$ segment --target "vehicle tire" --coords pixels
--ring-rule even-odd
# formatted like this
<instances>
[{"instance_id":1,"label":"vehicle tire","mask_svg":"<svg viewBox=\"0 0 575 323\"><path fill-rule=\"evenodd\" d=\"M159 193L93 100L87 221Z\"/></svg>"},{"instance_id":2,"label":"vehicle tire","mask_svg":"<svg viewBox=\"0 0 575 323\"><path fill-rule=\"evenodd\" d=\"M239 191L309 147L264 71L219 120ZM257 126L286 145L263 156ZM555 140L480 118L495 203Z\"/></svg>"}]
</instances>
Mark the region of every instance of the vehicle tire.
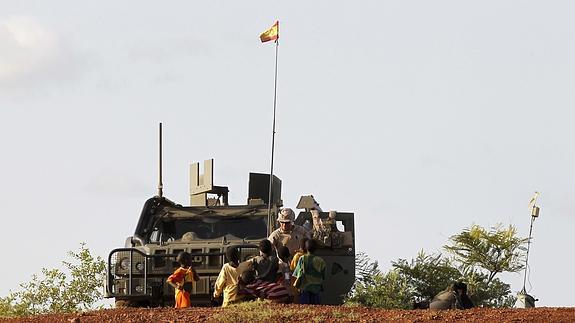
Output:
<instances>
[{"instance_id":1,"label":"vehicle tire","mask_svg":"<svg viewBox=\"0 0 575 323\"><path fill-rule=\"evenodd\" d=\"M115 308L123 308L138 307L138 303L133 301L125 300L116 300L115 303Z\"/></svg>"}]
</instances>

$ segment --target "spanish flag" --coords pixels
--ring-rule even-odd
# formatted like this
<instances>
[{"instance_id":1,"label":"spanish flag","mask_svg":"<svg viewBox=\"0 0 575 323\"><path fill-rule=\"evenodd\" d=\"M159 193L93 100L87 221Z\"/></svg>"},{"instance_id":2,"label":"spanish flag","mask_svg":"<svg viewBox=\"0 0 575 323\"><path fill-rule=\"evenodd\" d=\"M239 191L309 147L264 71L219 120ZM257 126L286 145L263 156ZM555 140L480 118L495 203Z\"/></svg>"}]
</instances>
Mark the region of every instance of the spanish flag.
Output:
<instances>
[{"instance_id":1,"label":"spanish flag","mask_svg":"<svg viewBox=\"0 0 575 323\"><path fill-rule=\"evenodd\" d=\"M274 25L269 29L264 32L260 35L260 39L262 43L265 42L273 40L277 41L279 38L279 21L276 21Z\"/></svg>"}]
</instances>

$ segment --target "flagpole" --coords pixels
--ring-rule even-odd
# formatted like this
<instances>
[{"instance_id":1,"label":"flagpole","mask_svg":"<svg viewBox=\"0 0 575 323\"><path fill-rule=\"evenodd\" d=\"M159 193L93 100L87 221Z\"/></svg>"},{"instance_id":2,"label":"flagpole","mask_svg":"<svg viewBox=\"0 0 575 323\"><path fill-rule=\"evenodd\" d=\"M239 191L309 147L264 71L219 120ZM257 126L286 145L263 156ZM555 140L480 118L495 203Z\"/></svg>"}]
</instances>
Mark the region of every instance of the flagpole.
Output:
<instances>
[{"instance_id":1,"label":"flagpole","mask_svg":"<svg viewBox=\"0 0 575 323\"><path fill-rule=\"evenodd\" d=\"M277 85L278 63L278 57L279 39L276 39L275 60L274 86L273 114L272 138L271 151L271 160L269 185L268 204L268 225L273 223L273 219L271 215L272 193L273 175L274 155L275 141L275 137L276 113L277 91Z\"/></svg>"}]
</instances>

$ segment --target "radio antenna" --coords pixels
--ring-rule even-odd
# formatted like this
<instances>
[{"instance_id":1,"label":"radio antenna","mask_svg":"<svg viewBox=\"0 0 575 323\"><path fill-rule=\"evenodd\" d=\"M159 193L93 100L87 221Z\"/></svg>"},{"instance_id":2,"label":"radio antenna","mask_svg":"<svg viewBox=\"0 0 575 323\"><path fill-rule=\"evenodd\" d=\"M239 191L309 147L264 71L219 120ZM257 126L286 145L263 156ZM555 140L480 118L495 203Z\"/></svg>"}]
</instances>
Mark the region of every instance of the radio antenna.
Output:
<instances>
[{"instance_id":1,"label":"radio antenna","mask_svg":"<svg viewBox=\"0 0 575 323\"><path fill-rule=\"evenodd\" d=\"M537 299L527 293L526 288L526 282L529 268L528 263L530 247L532 236L533 224L535 220L539 215L540 207L536 205L539 192L535 192L529 203L529 207L531 214L531 220L529 234L527 242L527 246L525 262L525 270L524 274L523 287L521 291L517 295L517 299L515 307L520 308L531 308L535 307L535 302L539 300Z\"/></svg>"},{"instance_id":2,"label":"radio antenna","mask_svg":"<svg viewBox=\"0 0 575 323\"><path fill-rule=\"evenodd\" d=\"M540 208L536 205L537 201L537 199L540 193L536 191L529 203L528 206L531 212L531 219L527 248L525 263L525 269L522 292L525 293L526 291L526 281L528 269L528 263L530 247L532 236L533 224L535 220L539 215Z\"/></svg>"},{"instance_id":3,"label":"radio antenna","mask_svg":"<svg viewBox=\"0 0 575 323\"><path fill-rule=\"evenodd\" d=\"M163 192L162 173L162 124L160 121L159 126L159 174L158 193L158 197L163 197Z\"/></svg>"}]
</instances>

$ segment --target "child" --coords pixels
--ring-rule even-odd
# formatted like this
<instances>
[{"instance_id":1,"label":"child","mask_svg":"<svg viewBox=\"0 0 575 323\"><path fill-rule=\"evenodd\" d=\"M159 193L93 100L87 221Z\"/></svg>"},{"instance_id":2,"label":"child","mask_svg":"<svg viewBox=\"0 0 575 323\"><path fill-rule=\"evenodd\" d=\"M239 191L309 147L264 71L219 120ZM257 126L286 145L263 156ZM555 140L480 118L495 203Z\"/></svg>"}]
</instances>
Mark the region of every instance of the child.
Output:
<instances>
[{"instance_id":1,"label":"child","mask_svg":"<svg viewBox=\"0 0 575 323\"><path fill-rule=\"evenodd\" d=\"M242 272L240 280L243 286L240 292L251 298L257 298L269 300L275 303L287 303L290 299L288 291L282 283L278 282L272 282L264 281L260 279L256 279L255 271L251 270Z\"/></svg>"},{"instance_id":2,"label":"child","mask_svg":"<svg viewBox=\"0 0 575 323\"><path fill-rule=\"evenodd\" d=\"M192 290L192 281L199 281L199 276L192 267L192 257L190 253L186 252L180 252L175 260L181 265L167 280L168 284L175 288L175 308L181 308L190 307L191 305L190 295Z\"/></svg>"},{"instance_id":3,"label":"child","mask_svg":"<svg viewBox=\"0 0 575 323\"><path fill-rule=\"evenodd\" d=\"M278 281L280 283L286 288L289 294L289 299L292 303L298 294L298 291L291 285L293 284L292 279L292 271L290 268L290 253L288 248L282 245L277 248L277 253L279 260L279 272L282 274Z\"/></svg>"},{"instance_id":4,"label":"child","mask_svg":"<svg viewBox=\"0 0 575 323\"><path fill-rule=\"evenodd\" d=\"M273 252L272 244L269 240L265 239L260 241L259 245L260 255L252 259L252 264L253 268L256 274L256 278L268 282L274 282L277 280L278 266L278 259Z\"/></svg>"},{"instance_id":5,"label":"child","mask_svg":"<svg viewBox=\"0 0 575 323\"><path fill-rule=\"evenodd\" d=\"M320 304L320 293L323 289L322 283L325 277L325 273L326 263L321 257L313 255L316 249L316 242L313 238L306 241L305 246L307 250L307 253L299 258L293 276L303 281L299 286L295 286L300 290L299 299L300 304Z\"/></svg>"},{"instance_id":6,"label":"child","mask_svg":"<svg viewBox=\"0 0 575 323\"><path fill-rule=\"evenodd\" d=\"M304 237L300 241L300 249L297 250L294 255L291 261L290 265L290 269L292 272L294 271L298 261L300 257L307 253L306 246L305 248L306 241L309 239Z\"/></svg>"},{"instance_id":7,"label":"child","mask_svg":"<svg viewBox=\"0 0 575 323\"><path fill-rule=\"evenodd\" d=\"M293 275L295 269L299 259L305 254L307 253L306 247L306 243L308 239L308 238L305 237L300 240L300 244L299 248L295 253L291 261L290 265L290 269L292 273L290 290L290 294L294 296L292 300L294 304L299 304L299 292L298 288L294 286L295 281L296 279Z\"/></svg>"},{"instance_id":8,"label":"child","mask_svg":"<svg viewBox=\"0 0 575 323\"><path fill-rule=\"evenodd\" d=\"M281 283L277 282L278 278L278 259L273 251L272 245L269 240L265 239L260 241L259 245L260 255L251 260L252 270L242 273L242 280L246 285L243 291L244 292L261 299L267 299L277 303L286 303L289 299L289 293L285 286Z\"/></svg>"},{"instance_id":9,"label":"child","mask_svg":"<svg viewBox=\"0 0 575 323\"><path fill-rule=\"evenodd\" d=\"M239 251L236 247L228 247L226 251L226 256L228 260L228 263L224 264L219 274L215 284L215 290L213 294L214 298L219 298L223 291L223 298L222 307L225 307L242 299L244 295L238 293L238 289L239 273L237 269L239 265L239 260L240 256Z\"/></svg>"},{"instance_id":10,"label":"child","mask_svg":"<svg viewBox=\"0 0 575 323\"><path fill-rule=\"evenodd\" d=\"M291 279L290 260L290 253L288 248L284 246L279 246L277 249L277 255L279 259L279 270L278 270L281 274L280 281L284 281L288 284Z\"/></svg>"}]
</instances>

